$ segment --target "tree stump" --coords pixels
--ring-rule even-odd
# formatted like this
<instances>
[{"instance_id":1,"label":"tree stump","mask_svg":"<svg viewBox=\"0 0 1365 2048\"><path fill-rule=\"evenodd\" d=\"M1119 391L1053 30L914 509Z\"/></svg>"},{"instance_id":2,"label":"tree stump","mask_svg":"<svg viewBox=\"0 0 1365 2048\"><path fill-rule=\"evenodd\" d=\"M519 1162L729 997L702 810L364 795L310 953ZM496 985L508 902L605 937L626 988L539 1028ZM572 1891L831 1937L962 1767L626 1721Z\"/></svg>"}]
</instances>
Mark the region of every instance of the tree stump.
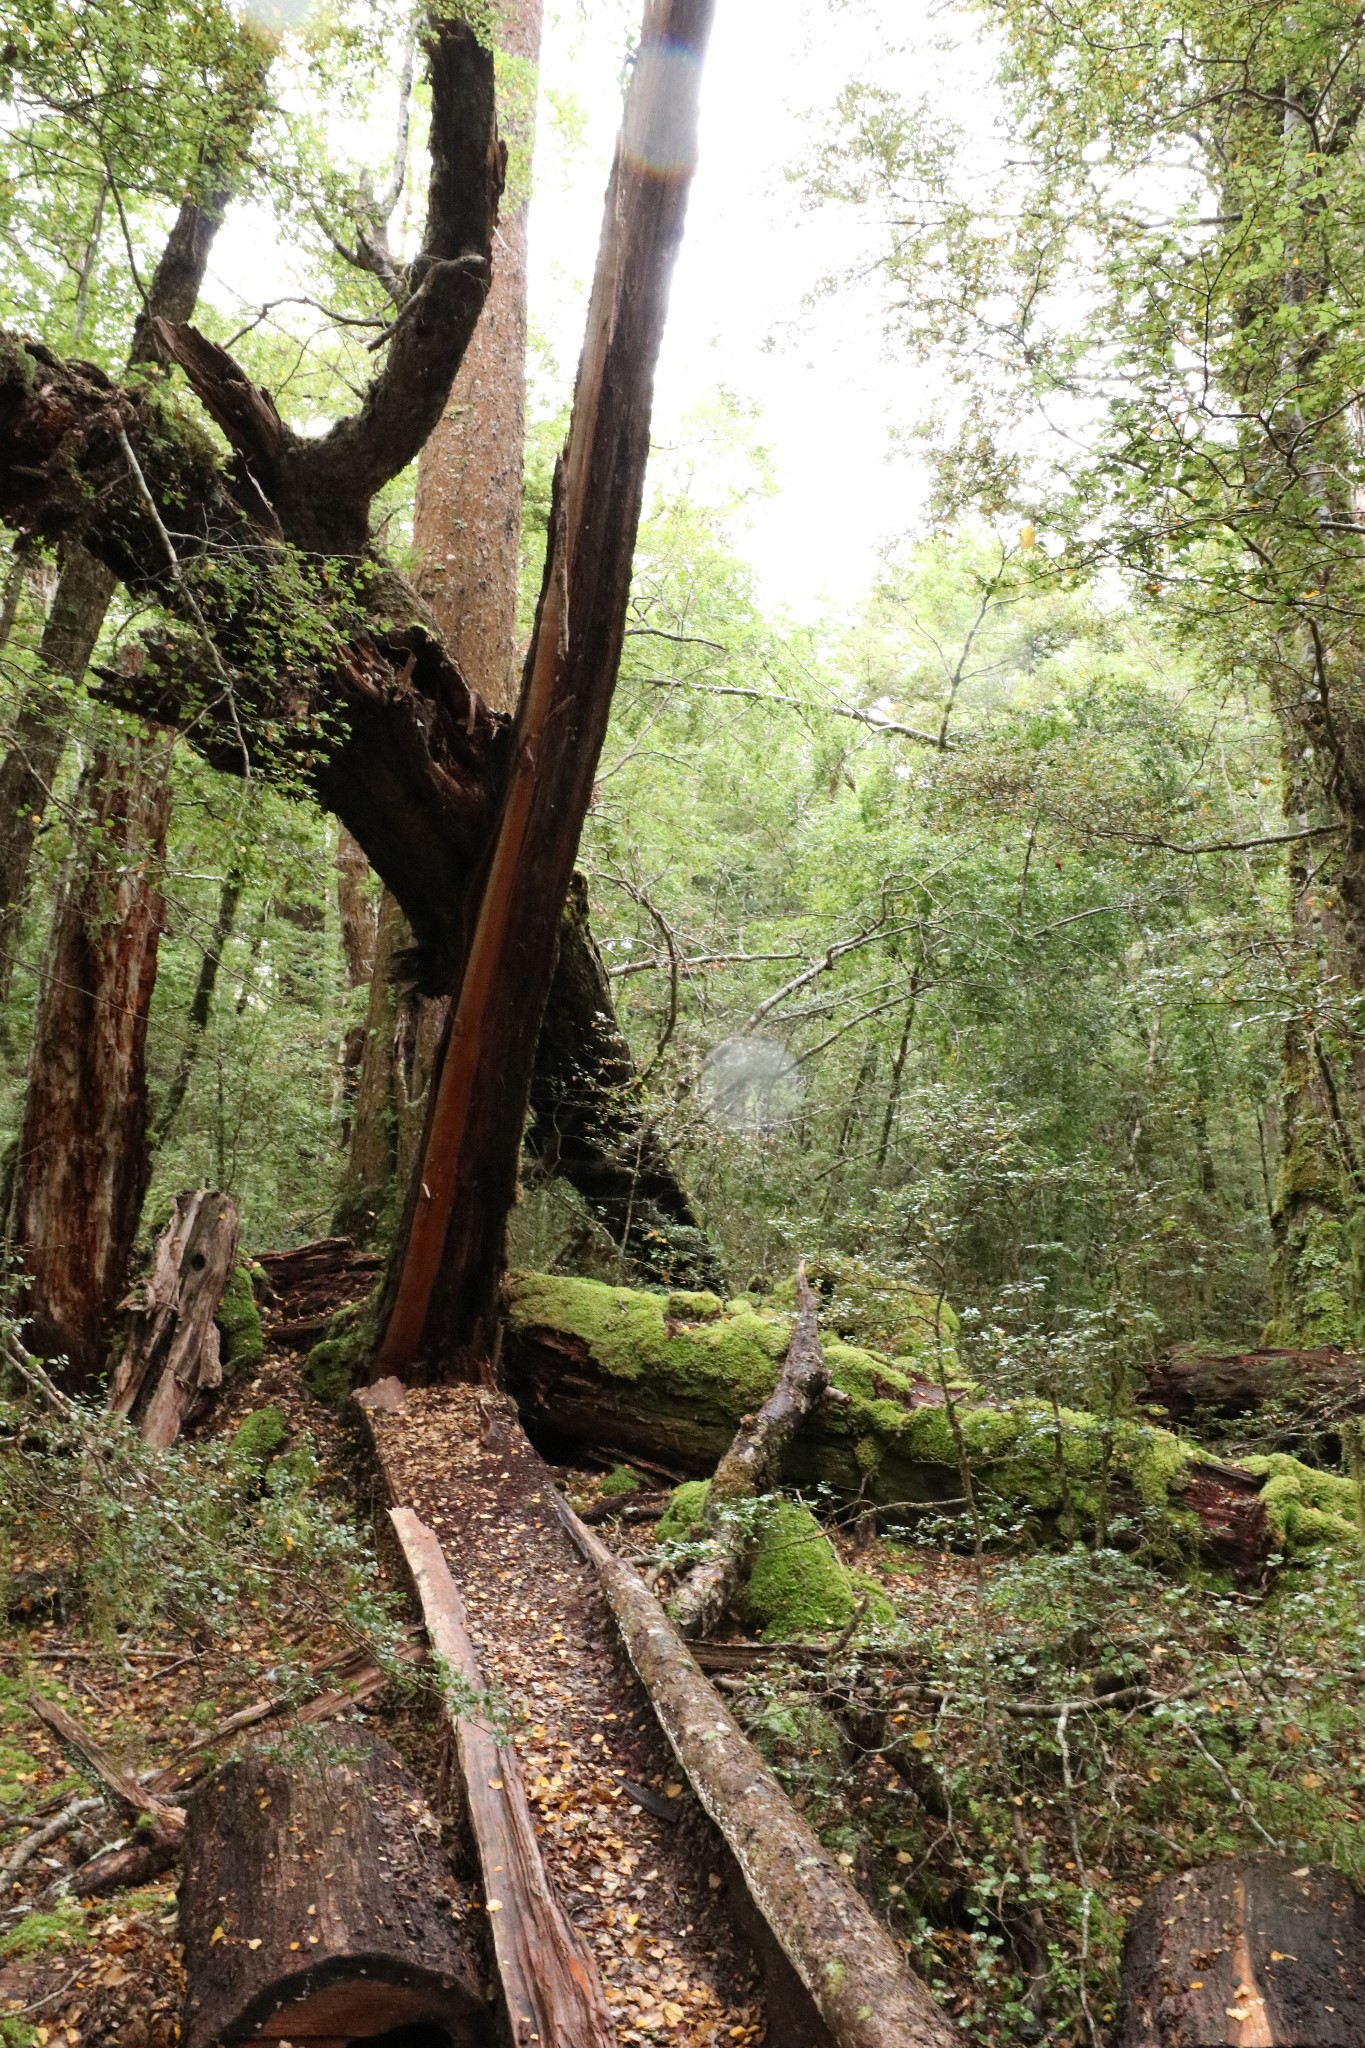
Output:
<instances>
[{"instance_id":1,"label":"tree stump","mask_svg":"<svg viewBox=\"0 0 1365 2048\"><path fill-rule=\"evenodd\" d=\"M216 2048L253 2040L294 2043L296 2048L354 2048L394 2033L417 2048L459 2048L488 2041L489 2025L468 1895L453 1877L440 1850L437 1825L419 1788L388 1743L354 1726L313 1736L302 1755L284 1749L250 1751L211 1774L189 1806L179 1915L187 1978L182 2037L184 2048Z\"/></svg>"},{"instance_id":2,"label":"tree stump","mask_svg":"<svg viewBox=\"0 0 1365 2048\"><path fill-rule=\"evenodd\" d=\"M1150 1895L1129 1925L1123 1951L1123 2026L1119 2048L1356 2048L1365 2038L1365 1903L1341 1875L1327 1867L1297 1868L1286 1858L1230 1859L1166 1880Z\"/></svg>"},{"instance_id":3,"label":"tree stump","mask_svg":"<svg viewBox=\"0 0 1365 2048\"><path fill-rule=\"evenodd\" d=\"M222 1384L220 1341L215 1319L236 1261L239 1221L235 1202L227 1195L200 1190L177 1195L168 1225L157 1239L151 1272L131 1310L127 1342L110 1390L110 1407L117 1413L134 1417L146 1442L164 1448L172 1444L200 1396Z\"/></svg>"}]
</instances>

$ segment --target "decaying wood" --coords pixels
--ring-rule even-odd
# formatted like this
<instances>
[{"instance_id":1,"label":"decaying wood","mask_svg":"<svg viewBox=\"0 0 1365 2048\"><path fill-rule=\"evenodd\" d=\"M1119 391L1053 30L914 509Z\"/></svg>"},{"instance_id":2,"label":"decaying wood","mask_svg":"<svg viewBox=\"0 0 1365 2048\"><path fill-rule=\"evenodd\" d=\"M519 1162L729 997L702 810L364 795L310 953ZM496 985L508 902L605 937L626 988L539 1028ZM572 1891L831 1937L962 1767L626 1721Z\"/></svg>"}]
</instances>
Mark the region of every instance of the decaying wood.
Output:
<instances>
[{"instance_id":1,"label":"decaying wood","mask_svg":"<svg viewBox=\"0 0 1365 2048\"><path fill-rule=\"evenodd\" d=\"M819 1338L815 1297L808 1283L804 1260L797 1276L797 1316L778 1383L757 1414L745 1419L710 1481L705 1516L712 1551L690 1571L669 1603L669 1614L682 1637L690 1639L712 1632L742 1579L758 1533L741 1511L744 1503L775 1490L781 1481L784 1454L794 1435L831 1384Z\"/></svg>"},{"instance_id":2,"label":"decaying wood","mask_svg":"<svg viewBox=\"0 0 1365 2048\"><path fill-rule=\"evenodd\" d=\"M662 1608L631 1569L622 1562L554 1495L555 1507L580 1549L597 1570L629 1655L691 1787L730 1847L754 1905L799 1976L838 2048L948 2048L959 2036L922 1983L908 1972L886 1931L800 1816L700 1671Z\"/></svg>"},{"instance_id":3,"label":"decaying wood","mask_svg":"<svg viewBox=\"0 0 1365 2048\"><path fill-rule=\"evenodd\" d=\"M221 1384L220 1338L215 1319L236 1261L239 1221L235 1202L227 1195L199 1189L176 1196L169 1224L156 1240L151 1271L130 1308L126 1345L111 1386L110 1405L115 1413L137 1417L142 1436L150 1444L164 1448L174 1441L200 1397Z\"/></svg>"},{"instance_id":4,"label":"decaying wood","mask_svg":"<svg viewBox=\"0 0 1365 2048\"><path fill-rule=\"evenodd\" d=\"M1168 1878L1152 1892L1129 1924L1123 1950L1121 2048L1356 2048L1365 2037L1365 1903L1342 1874L1327 1867L1297 1868L1287 1858L1230 1859Z\"/></svg>"},{"instance_id":5,"label":"decaying wood","mask_svg":"<svg viewBox=\"0 0 1365 2048\"><path fill-rule=\"evenodd\" d=\"M1231 1420L1273 1410L1282 1434L1290 1436L1330 1431L1346 1416L1365 1412L1365 1362L1335 1347L1215 1353L1192 1345L1177 1345L1161 1355L1145 1372L1147 1396L1176 1422L1204 1417Z\"/></svg>"},{"instance_id":6,"label":"decaying wood","mask_svg":"<svg viewBox=\"0 0 1365 2048\"><path fill-rule=\"evenodd\" d=\"M70 1881L73 1894L81 1898L103 1896L150 1883L173 1867L179 1860L184 1840L184 1826L150 1825L138 1827L131 1837L101 1851L78 1868Z\"/></svg>"},{"instance_id":7,"label":"decaying wood","mask_svg":"<svg viewBox=\"0 0 1365 2048\"><path fill-rule=\"evenodd\" d=\"M438 1823L392 1747L368 1731L351 1727L316 1740L297 1758L252 1751L211 1772L189 1807L179 1909L187 1982L181 2037L186 2048L206 2048L258 2038L334 2048L405 2026L442 2029L455 2048L487 2039L470 1901L441 1854Z\"/></svg>"},{"instance_id":8,"label":"decaying wood","mask_svg":"<svg viewBox=\"0 0 1365 2048\"><path fill-rule=\"evenodd\" d=\"M170 738L162 735L93 753L81 778L75 803L83 824L59 900L49 967L35 1017L14 1182L13 1235L22 1261L29 1344L42 1357L67 1360L61 1377L72 1391L89 1391L103 1369L116 1307L122 1296L150 1171L145 1046L165 906L159 884L170 808Z\"/></svg>"},{"instance_id":9,"label":"decaying wood","mask_svg":"<svg viewBox=\"0 0 1365 2048\"><path fill-rule=\"evenodd\" d=\"M614 2048L615 2035L594 1960L561 1908L540 1855L516 1751L475 1714L447 1704L467 1795L470 1820L483 1872L494 1947L514 2040L550 2048ZM433 1653L462 1685L476 1695L484 1691L483 1677L467 1630L462 1602L435 1534L408 1508L392 1508L389 1514L417 1591Z\"/></svg>"},{"instance_id":10,"label":"decaying wood","mask_svg":"<svg viewBox=\"0 0 1365 2048\"><path fill-rule=\"evenodd\" d=\"M648 451L654 370L663 331L670 274L681 235L695 152L697 92L714 0L649 0L613 171L568 440L556 480L543 589L511 742L511 759L499 819L452 1011L379 1356L379 1372L444 1371L490 1349L537 1039L553 970L557 930L604 739L618 670Z\"/></svg>"},{"instance_id":11,"label":"decaying wood","mask_svg":"<svg viewBox=\"0 0 1365 2048\"><path fill-rule=\"evenodd\" d=\"M659 1371L654 1360L637 1377L624 1375L596 1357L586 1336L566 1322L548 1322L522 1306L515 1282L509 1290L502 1358L507 1380L533 1438L566 1457L589 1450L597 1458L625 1461L646 1470L665 1460L680 1476L708 1476L725 1453L741 1416L718 1381ZM823 1484L899 1519L918 1506L948 1512L960 1506L961 1477L950 1446L940 1446L931 1457L906 1452L893 1431L882 1432L864 1407L855 1428L847 1404L831 1405L834 1389L789 1445L785 1478L798 1486ZM1170 1508L1195 1516L1200 1549L1244 1584L1257 1584L1276 1545L1261 1492L1265 1480L1234 1464L1191 1456L1183 1477L1170 1485ZM928 1381L894 1385L885 1381L886 1401L910 1409L941 1404L942 1388ZM984 1459L977 1476L990 1486L1011 1484L1007 1457L997 1467ZM871 1470L859 1461L858 1438L864 1428L880 1453ZM1113 1477L1121 1501L1122 1473Z\"/></svg>"},{"instance_id":12,"label":"decaying wood","mask_svg":"<svg viewBox=\"0 0 1365 2048\"><path fill-rule=\"evenodd\" d=\"M272 1340L281 1345L301 1349L320 1340L337 1309L364 1296L383 1269L384 1260L379 1254L359 1249L349 1237L336 1236L282 1252L257 1253L255 1262L265 1274L262 1302L280 1318L272 1329Z\"/></svg>"},{"instance_id":13,"label":"decaying wood","mask_svg":"<svg viewBox=\"0 0 1365 2048\"><path fill-rule=\"evenodd\" d=\"M85 1815L104 1805L103 1799L97 1795L72 1799L56 1814L26 1836L0 1859L0 1892L6 1892L13 1880L21 1874L34 1857L69 1833Z\"/></svg>"},{"instance_id":14,"label":"decaying wood","mask_svg":"<svg viewBox=\"0 0 1365 2048\"><path fill-rule=\"evenodd\" d=\"M177 1832L184 1827L184 1810L165 1803L129 1773L122 1769L101 1745L57 1703L41 1695L33 1694L28 1699L29 1708L59 1739L93 1771L123 1810L135 1817L146 1815L157 1828L169 1832Z\"/></svg>"}]
</instances>

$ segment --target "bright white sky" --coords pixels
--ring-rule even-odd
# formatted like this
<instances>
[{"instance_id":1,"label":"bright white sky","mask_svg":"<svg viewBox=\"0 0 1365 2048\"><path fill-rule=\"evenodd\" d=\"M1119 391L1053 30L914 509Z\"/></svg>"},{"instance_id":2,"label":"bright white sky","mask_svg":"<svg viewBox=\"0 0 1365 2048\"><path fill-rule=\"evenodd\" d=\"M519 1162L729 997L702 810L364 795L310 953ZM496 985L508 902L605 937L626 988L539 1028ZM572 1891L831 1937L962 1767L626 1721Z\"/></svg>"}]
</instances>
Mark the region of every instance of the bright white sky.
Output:
<instances>
[{"instance_id":1,"label":"bright white sky","mask_svg":"<svg viewBox=\"0 0 1365 2048\"><path fill-rule=\"evenodd\" d=\"M769 453L776 493L754 501L735 527L735 540L757 569L764 598L806 616L856 604L875 571L879 548L913 526L925 495L923 474L912 461L892 453L889 428L911 423L918 409L913 366L887 356L874 284L807 308L803 303L823 275L848 261L848 221L830 210L807 214L785 173L815 133L802 123L806 110L829 108L840 85L869 56L868 71L886 77L886 54L862 15L818 0L720 0L702 98L702 147L659 376L654 439L660 450L686 447L689 415L723 388L758 411L753 436ZM588 117L584 146L570 160L559 124L542 119L540 169L531 223L532 324L548 339L564 382L572 380L600 222L601 198L619 114L620 61L639 8L621 0L552 0L548 13L541 82L547 94L570 92ZM924 0L901 0L923 18Z\"/></svg>"}]
</instances>

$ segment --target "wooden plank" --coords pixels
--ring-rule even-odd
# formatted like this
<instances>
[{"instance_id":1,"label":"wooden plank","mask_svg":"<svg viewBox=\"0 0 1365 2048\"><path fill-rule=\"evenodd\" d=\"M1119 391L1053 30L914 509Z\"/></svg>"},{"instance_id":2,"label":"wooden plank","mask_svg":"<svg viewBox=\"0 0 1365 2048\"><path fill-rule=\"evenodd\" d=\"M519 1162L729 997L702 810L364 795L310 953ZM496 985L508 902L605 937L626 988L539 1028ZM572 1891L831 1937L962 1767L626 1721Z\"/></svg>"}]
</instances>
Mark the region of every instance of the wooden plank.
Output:
<instances>
[{"instance_id":1,"label":"wooden plank","mask_svg":"<svg viewBox=\"0 0 1365 2048\"><path fill-rule=\"evenodd\" d=\"M545 2048L614 2048L615 2034L594 1959L560 1906L540 1855L517 1754L481 1717L460 1711L458 1701L447 1693L446 1712L457 1748L467 1793L470 1821L482 1868L495 1955L516 2043ZM433 1655L462 1686L483 1694L484 1678L467 1627L464 1606L435 1533L409 1508L391 1508L390 1517L420 1601Z\"/></svg>"},{"instance_id":2,"label":"wooden plank","mask_svg":"<svg viewBox=\"0 0 1365 2048\"><path fill-rule=\"evenodd\" d=\"M569 1534L597 1571L632 1662L684 1773L736 1859L750 1897L814 2002L837 2048L948 2048L961 2037L921 1981L905 1966L887 1931L801 1817L701 1671L661 1606L634 1572L602 1543L551 1488L551 1498Z\"/></svg>"}]
</instances>

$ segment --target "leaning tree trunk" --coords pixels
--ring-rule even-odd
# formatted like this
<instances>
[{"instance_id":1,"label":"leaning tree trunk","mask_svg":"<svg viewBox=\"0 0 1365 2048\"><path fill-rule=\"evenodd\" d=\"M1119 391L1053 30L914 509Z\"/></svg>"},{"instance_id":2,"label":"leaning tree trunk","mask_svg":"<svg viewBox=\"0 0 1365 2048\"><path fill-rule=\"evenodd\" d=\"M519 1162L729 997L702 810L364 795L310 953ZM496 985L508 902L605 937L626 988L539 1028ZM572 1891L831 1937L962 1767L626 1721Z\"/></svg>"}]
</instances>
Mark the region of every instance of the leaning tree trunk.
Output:
<instances>
[{"instance_id":1,"label":"leaning tree trunk","mask_svg":"<svg viewBox=\"0 0 1365 2048\"><path fill-rule=\"evenodd\" d=\"M114 1312L123 1291L149 1173L146 1035L164 913L161 879L170 806L170 735L96 751L82 776L76 805L83 821L58 907L46 976L35 1023L15 1172L12 1233L23 1265L23 1302L35 1351L67 1360L66 1384L73 1390L87 1390L103 1367Z\"/></svg>"},{"instance_id":2,"label":"leaning tree trunk","mask_svg":"<svg viewBox=\"0 0 1365 2048\"><path fill-rule=\"evenodd\" d=\"M815 1298L809 1286L803 1260L797 1278L797 1317L778 1383L756 1415L746 1417L709 1483L704 1522L712 1550L688 1573L669 1604L670 1616L683 1638L703 1637L716 1625L737 1588L751 1556L758 1531L743 1511L747 1504L780 1486L786 1449L816 1403L829 1392L830 1382L818 1333Z\"/></svg>"},{"instance_id":3,"label":"leaning tree trunk","mask_svg":"<svg viewBox=\"0 0 1365 2048\"><path fill-rule=\"evenodd\" d=\"M556 483L543 590L515 724L507 787L452 1012L380 1351L381 1373L459 1369L490 1349L538 1033L553 972L558 928L606 730L621 652L648 450L654 371L663 332L669 278L682 230L695 153L696 96L714 0L650 0L607 199L606 217L568 441Z\"/></svg>"},{"instance_id":4,"label":"leaning tree trunk","mask_svg":"<svg viewBox=\"0 0 1365 2048\"><path fill-rule=\"evenodd\" d=\"M388 1743L354 1725L333 1736L315 1737L297 1756L250 1753L211 1772L189 1806L179 1912L187 1982L181 2037L186 2048L207 2048L258 2037L335 2048L408 2026L414 2041L449 2039L452 2048L487 2041L489 2020L468 1893L455 1882L440 1852L440 1829L420 1790Z\"/></svg>"},{"instance_id":5,"label":"leaning tree trunk","mask_svg":"<svg viewBox=\"0 0 1365 2048\"><path fill-rule=\"evenodd\" d=\"M1151 1893L1128 1925L1123 1951L1121 2048L1356 2048L1365 2037L1365 1905L1342 1874L1325 1867L1303 1868L1280 1856L1226 1860L1167 1879Z\"/></svg>"}]
</instances>

